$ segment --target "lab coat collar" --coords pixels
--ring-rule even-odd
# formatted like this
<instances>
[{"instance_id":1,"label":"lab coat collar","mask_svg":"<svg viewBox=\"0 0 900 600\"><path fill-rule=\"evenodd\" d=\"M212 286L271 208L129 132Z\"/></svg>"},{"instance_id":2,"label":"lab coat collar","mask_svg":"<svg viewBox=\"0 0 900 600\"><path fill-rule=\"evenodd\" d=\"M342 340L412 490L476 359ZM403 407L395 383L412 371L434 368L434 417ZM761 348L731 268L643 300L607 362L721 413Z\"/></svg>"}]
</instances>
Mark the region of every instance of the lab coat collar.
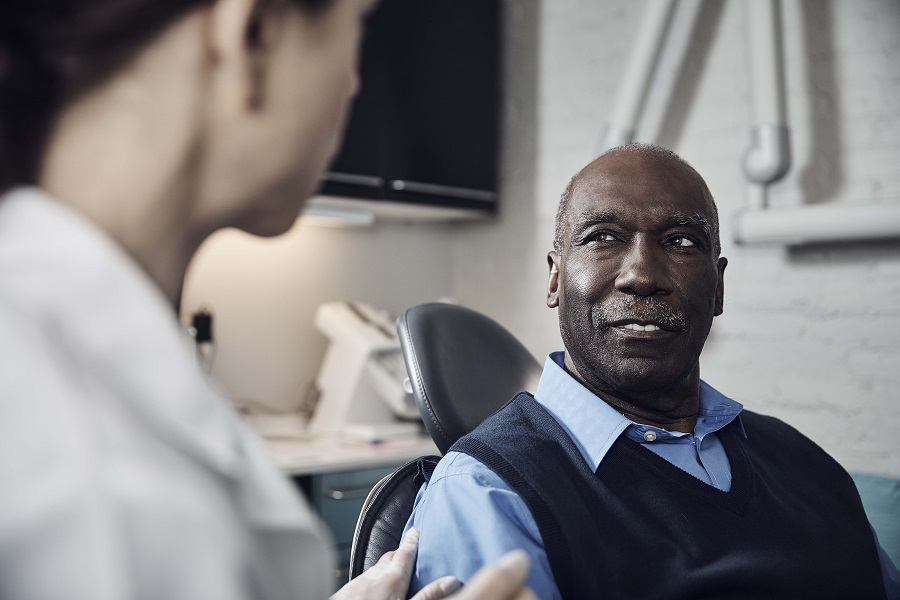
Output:
<instances>
[{"instance_id":1,"label":"lab coat collar","mask_svg":"<svg viewBox=\"0 0 900 600\"><path fill-rule=\"evenodd\" d=\"M17 286L16 295L27 299L30 310L69 356L78 357L77 367L91 377L101 377L135 415L162 438L226 477L237 475L245 438L235 416L228 410L222 397L210 386L196 364L192 340L181 327L172 306L144 270L103 231L81 215L58 202L38 188L17 188L0 198L0 243L13 249L18 268L8 284ZM3 266L16 269L16 263Z\"/></svg>"}]
</instances>

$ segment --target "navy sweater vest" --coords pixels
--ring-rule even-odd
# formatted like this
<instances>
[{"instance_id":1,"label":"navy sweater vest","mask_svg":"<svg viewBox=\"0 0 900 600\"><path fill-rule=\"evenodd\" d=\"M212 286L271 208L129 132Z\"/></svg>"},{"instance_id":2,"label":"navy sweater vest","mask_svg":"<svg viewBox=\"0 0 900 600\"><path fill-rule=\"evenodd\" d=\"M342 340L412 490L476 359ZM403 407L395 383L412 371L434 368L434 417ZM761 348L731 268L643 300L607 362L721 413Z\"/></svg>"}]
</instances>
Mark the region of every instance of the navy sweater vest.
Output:
<instances>
[{"instance_id":1,"label":"navy sweater vest","mask_svg":"<svg viewBox=\"0 0 900 600\"><path fill-rule=\"evenodd\" d=\"M732 466L732 489L725 493L699 480L628 438L619 437L594 474L561 426L529 394L521 393L474 431L457 442L450 450L469 454L493 470L526 502L539 528L557 586L565 599L619 598L624 599L775 598L885 598L876 546L856 488L847 472L813 442L777 419L743 411L742 420L748 437L742 438L734 422L718 433Z\"/></svg>"}]
</instances>

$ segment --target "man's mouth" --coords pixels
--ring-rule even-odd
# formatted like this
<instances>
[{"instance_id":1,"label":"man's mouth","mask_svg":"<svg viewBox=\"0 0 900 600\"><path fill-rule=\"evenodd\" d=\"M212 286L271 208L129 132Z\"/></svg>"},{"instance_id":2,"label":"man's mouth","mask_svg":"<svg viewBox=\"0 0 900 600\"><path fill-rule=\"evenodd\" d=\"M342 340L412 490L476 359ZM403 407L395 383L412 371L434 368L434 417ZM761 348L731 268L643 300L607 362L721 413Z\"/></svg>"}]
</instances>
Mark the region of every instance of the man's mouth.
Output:
<instances>
[{"instance_id":1,"label":"man's mouth","mask_svg":"<svg viewBox=\"0 0 900 600\"><path fill-rule=\"evenodd\" d=\"M685 331L687 323L684 313L655 298L638 298L627 296L622 296L592 307L592 319L596 328L615 328L621 331L646 333L667 332L672 333Z\"/></svg>"},{"instance_id":2,"label":"man's mouth","mask_svg":"<svg viewBox=\"0 0 900 600\"><path fill-rule=\"evenodd\" d=\"M663 323L655 323L650 321L638 320L632 320L621 320L608 323L608 327L611 327L626 330L642 332L670 331L674 331L676 329Z\"/></svg>"},{"instance_id":3,"label":"man's mouth","mask_svg":"<svg viewBox=\"0 0 900 600\"><path fill-rule=\"evenodd\" d=\"M630 323L622 326L622 328L637 331L658 331L662 329L656 325L652 324L642 325L634 323Z\"/></svg>"}]
</instances>

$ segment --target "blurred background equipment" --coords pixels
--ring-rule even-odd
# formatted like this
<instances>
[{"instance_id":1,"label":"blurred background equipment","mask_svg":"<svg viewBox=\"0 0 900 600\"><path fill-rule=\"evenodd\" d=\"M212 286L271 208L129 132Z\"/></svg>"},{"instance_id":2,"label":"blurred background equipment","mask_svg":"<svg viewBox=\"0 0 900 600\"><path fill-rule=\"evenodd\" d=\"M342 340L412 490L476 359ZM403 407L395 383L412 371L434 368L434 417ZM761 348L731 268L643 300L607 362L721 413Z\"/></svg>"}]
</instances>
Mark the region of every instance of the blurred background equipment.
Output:
<instances>
[{"instance_id":1,"label":"blurred background equipment","mask_svg":"<svg viewBox=\"0 0 900 600\"><path fill-rule=\"evenodd\" d=\"M195 340L198 364L206 374L210 374L215 357L216 347L213 335L213 317L207 308L201 308L192 315L191 325L189 328L189 332Z\"/></svg>"},{"instance_id":2,"label":"blurred background equipment","mask_svg":"<svg viewBox=\"0 0 900 600\"><path fill-rule=\"evenodd\" d=\"M411 394L404 389L404 381L407 376L394 323L387 314L363 303L331 302L320 306L316 313L315 325L330 341L316 381L319 398L309 425L310 431L330 433L371 441L377 441L397 436L417 434L421 432L421 418Z\"/></svg>"}]
</instances>

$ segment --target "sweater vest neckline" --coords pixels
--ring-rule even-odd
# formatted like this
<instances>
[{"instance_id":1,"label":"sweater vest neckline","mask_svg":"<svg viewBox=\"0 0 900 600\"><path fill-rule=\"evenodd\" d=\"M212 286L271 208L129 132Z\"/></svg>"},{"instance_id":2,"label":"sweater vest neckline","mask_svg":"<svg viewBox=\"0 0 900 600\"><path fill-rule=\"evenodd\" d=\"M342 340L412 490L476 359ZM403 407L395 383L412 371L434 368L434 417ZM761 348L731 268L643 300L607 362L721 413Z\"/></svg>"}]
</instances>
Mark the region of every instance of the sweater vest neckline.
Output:
<instances>
[{"instance_id":1,"label":"sweater vest neckline","mask_svg":"<svg viewBox=\"0 0 900 600\"><path fill-rule=\"evenodd\" d=\"M732 470L732 483L729 491L723 491L710 484L699 479L663 458L641 444L623 435L618 438L600 464L595 474L602 477L604 472L615 471L628 462L618 459L627 456L641 462L660 476L711 505L741 515L746 512L752 493L752 466L739 438L738 428L733 421L717 432Z\"/></svg>"}]
</instances>

